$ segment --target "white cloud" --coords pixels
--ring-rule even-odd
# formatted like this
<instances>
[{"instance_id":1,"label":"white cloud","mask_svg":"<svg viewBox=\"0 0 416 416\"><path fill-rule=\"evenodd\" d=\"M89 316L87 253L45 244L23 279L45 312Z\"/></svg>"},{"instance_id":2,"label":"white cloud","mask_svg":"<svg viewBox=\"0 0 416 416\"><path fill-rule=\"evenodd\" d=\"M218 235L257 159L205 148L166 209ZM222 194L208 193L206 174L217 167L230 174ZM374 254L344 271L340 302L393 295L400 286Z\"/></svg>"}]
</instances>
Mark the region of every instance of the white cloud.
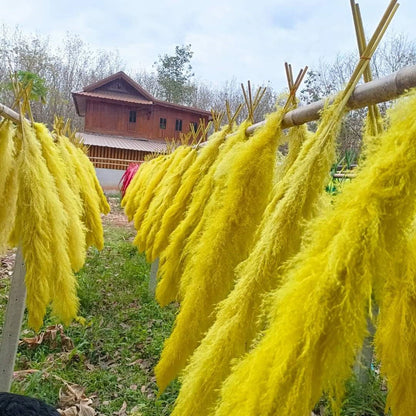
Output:
<instances>
[{"instance_id":1,"label":"white cloud","mask_svg":"<svg viewBox=\"0 0 416 416\"><path fill-rule=\"evenodd\" d=\"M285 61L292 63L295 72L306 65L313 67L323 58L330 61L339 53L345 53L355 50L355 36L348 0L260 0L256 2L245 0L212 0L208 2L198 2L187 0L132 1L120 0L116 2L107 0L96 1L66 0L60 1L44 0L15 2L11 8L9 0L0 0L0 22L12 27L18 24L24 32L35 32L49 36L53 42L59 43L67 31L77 34L94 48L117 49L130 70L150 69L160 54L173 53L175 45L191 43L194 54L192 62L195 74L200 79L217 83L221 83L234 77L240 82L251 80L255 83L271 81L276 89L285 88L286 84L283 65ZM410 39L416 39L416 31L413 18L416 14L416 3L412 0L403 0L393 21L391 29L398 33L406 33ZM367 35L371 35L389 1L371 0L361 0L360 4Z\"/></svg>"}]
</instances>

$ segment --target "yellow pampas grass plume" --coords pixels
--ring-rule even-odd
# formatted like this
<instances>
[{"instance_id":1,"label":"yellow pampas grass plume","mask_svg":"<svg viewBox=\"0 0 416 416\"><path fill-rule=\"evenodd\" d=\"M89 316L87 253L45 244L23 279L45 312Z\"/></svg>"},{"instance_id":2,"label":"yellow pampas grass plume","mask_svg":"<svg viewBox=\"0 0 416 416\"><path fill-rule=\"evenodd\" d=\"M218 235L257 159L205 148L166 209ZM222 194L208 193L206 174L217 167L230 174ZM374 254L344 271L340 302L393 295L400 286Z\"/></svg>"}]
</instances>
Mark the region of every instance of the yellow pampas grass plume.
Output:
<instances>
[{"instance_id":1,"label":"yellow pampas grass plume","mask_svg":"<svg viewBox=\"0 0 416 416\"><path fill-rule=\"evenodd\" d=\"M159 221L162 217L165 209L171 198L173 190L177 190L184 167L189 166L189 160L188 155L191 154L191 158L195 156L195 151L192 147L186 146L180 146L171 155L172 159L169 165L164 172L163 176L160 181L154 189L153 193L153 197L143 217L143 220L137 230L137 234L133 243L138 246L139 251L146 253L148 261L153 261L152 250L152 246L154 235L153 229L159 227Z\"/></svg>"},{"instance_id":2,"label":"yellow pampas grass plume","mask_svg":"<svg viewBox=\"0 0 416 416\"><path fill-rule=\"evenodd\" d=\"M209 168L214 162L218 154L219 147L223 142L226 134L229 130L228 125L224 130L214 133L208 140L207 144L199 150L197 156L184 176L179 189L174 197L173 201L164 214L160 228L155 237L153 252L154 257L160 255L168 245L169 237L174 230L185 216L189 204L191 200L193 190L197 184L207 172Z\"/></svg>"},{"instance_id":3,"label":"yellow pampas grass plume","mask_svg":"<svg viewBox=\"0 0 416 416\"><path fill-rule=\"evenodd\" d=\"M79 160L83 167L87 177L85 179L89 181L91 187L91 191L95 190L96 196L99 202L99 206L100 212L106 215L110 212L110 207L100 184L96 175L94 167L92 163L82 149L74 146L77 156Z\"/></svg>"},{"instance_id":4,"label":"yellow pampas grass plume","mask_svg":"<svg viewBox=\"0 0 416 416\"><path fill-rule=\"evenodd\" d=\"M19 155L18 166L19 188L17 203L16 222L15 234L21 246L26 269L25 279L27 291L28 324L36 330L40 329L46 310L46 306L52 301L52 310L65 324L77 315L78 303L76 295L76 281L72 271L69 257L67 251L65 232L68 222L67 216L58 195L54 179L47 167L46 162L42 154L41 144L36 138L34 131L27 122L23 121L19 132L22 143L22 149Z\"/></svg>"},{"instance_id":5,"label":"yellow pampas grass plume","mask_svg":"<svg viewBox=\"0 0 416 416\"><path fill-rule=\"evenodd\" d=\"M331 165L335 157L335 140L339 126L334 126L327 144L323 149L319 139L319 134L308 133L306 126L292 128L289 134L289 152L279 170L282 177L274 186L273 197L266 209L259 227L255 244L247 259L236 268L235 275L236 285L229 295L218 307L216 319L192 357L182 379L182 386L172 415L191 414L209 414L217 399L222 381L229 375L232 360L240 357L248 351L253 341L262 328L259 317L262 313L261 307L264 295L281 284L281 277L278 271L285 261L295 254L299 249L305 222L316 214L319 206L318 202L323 193ZM323 116L323 123L332 115L332 109L328 109Z\"/></svg>"},{"instance_id":6,"label":"yellow pampas grass plume","mask_svg":"<svg viewBox=\"0 0 416 416\"><path fill-rule=\"evenodd\" d=\"M156 168L156 164L154 165L154 169L152 169L152 174L143 191L139 191L140 200L133 218L135 229L139 230L151 202L154 196L155 190L162 179L166 171L174 159L173 154L171 154L162 157Z\"/></svg>"},{"instance_id":7,"label":"yellow pampas grass plume","mask_svg":"<svg viewBox=\"0 0 416 416\"><path fill-rule=\"evenodd\" d=\"M280 109L267 117L265 125L255 131L254 135L232 148L217 167L213 177L217 185L204 211L203 226L198 240L191 240L189 247L191 251L182 278L186 283L184 295L172 334L165 343L160 360L155 369L158 386L163 390L185 365L188 358L197 346L203 335L213 322L215 305L227 296L233 285L233 271L236 265L246 258L252 245L254 234L269 199L273 180L277 149L281 136L280 126L284 111ZM237 134L245 135L244 123Z\"/></svg>"},{"instance_id":8,"label":"yellow pampas grass plume","mask_svg":"<svg viewBox=\"0 0 416 416\"><path fill-rule=\"evenodd\" d=\"M139 202L144 192L152 174L154 168L163 160L164 156L159 157L142 163L128 186L125 194L121 201L121 204L128 219L131 222L138 207Z\"/></svg>"},{"instance_id":9,"label":"yellow pampas grass plume","mask_svg":"<svg viewBox=\"0 0 416 416\"><path fill-rule=\"evenodd\" d=\"M94 184L91 181L91 176L87 169L85 162L80 156L80 154L75 146L71 143L67 137L60 135L56 137L58 148L66 163L70 163L73 181L73 186L79 193L83 207L83 212L82 221L86 229L86 247L94 246L101 251L104 245L104 240L102 224L100 213L100 209L102 202L100 197L95 190Z\"/></svg>"},{"instance_id":10,"label":"yellow pampas grass plume","mask_svg":"<svg viewBox=\"0 0 416 416\"><path fill-rule=\"evenodd\" d=\"M205 207L213 192L214 186L214 174L219 164L234 147L245 140L245 136L241 134L233 134L219 147L218 156L213 163L209 166L205 175L201 176L194 188L189 206L183 219L171 234L168 245L161 255L160 259L158 272L159 280L156 289L156 298L160 305L164 306L175 300L179 300L180 282L187 257L186 252L186 248L189 238L193 232L195 233ZM227 131L223 130L222 134L224 139Z\"/></svg>"},{"instance_id":11,"label":"yellow pampas grass plume","mask_svg":"<svg viewBox=\"0 0 416 416\"><path fill-rule=\"evenodd\" d=\"M274 293L272 307L269 315L270 325L258 345L236 365L222 387L221 398L215 415L297 415L309 413L324 390L334 396L335 414L338 414L345 381L350 376L352 365L367 333L367 317L371 308L371 296L373 292L381 296L384 283L397 276L394 272L395 256L402 255L404 238L413 218L416 200L416 122L413 112L416 105L416 96L414 92L402 101L391 114L389 130L379 136L380 144L351 183L346 185L335 201L333 209L330 208L310 224L304 247L288 264L284 285Z\"/></svg>"},{"instance_id":12,"label":"yellow pampas grass plume","mask_svg":"<svg viewBox=\"0 0 416 416\"><path fill-rule=\"evenodd\" d=\"M394 416L404 416L411 415L416 407L416 398L414 393L416 386L416 376L414 370L414 353L416 349L416 241L414 232L407 240L407 244L396 259L397 263L395 270L385 287L379 315L377 322L377 330L375 340L376 353L377 359L381 361L381 373L386 377L388 389L386 412L389 408Z\"/></svg>"},{"instance_id":13,"label":"yellow pampas grass plume","mask_svg":"<svg viewBox=\"0 0 416 416\"><path fill-rule=\"evenodd\" d=\"M176 162L177 164L176 168L166 173L166 177L159 195L159 201L155 198L155 205L158 205L157 210L154 214L153 220L146 239L146 245L148 248L146 249L147 257L150 261L153 261L160 256L160 249L155 247L155 239L162 226L163 219L167 210L171 207L181 185L183 179L188 174L188 170L197 157L197 153L196 149L192 148L183 157Z\"/></svg>"},{"instance_id":14,"label":"yellow pampas grass plume","mask_svg":"<svg viewBox=\"0 0 416 416\"><path fill-rule=\"evenodd\" d=\"M54 178L59 197L68 218L67 229L61 231L66 233L68 252L73 270L78 271L84 264L86 255L85 232L85 228L81 220L82 219L83 209L80 195L73 190L68 171L72 166L64 163L49 131L44 124L35 123L34 126L37 138L41 145L42 150L42 154L45 160L49 171Z\"/></svg>"},{"instance_id":15,"label":"yellow pampas grass plume","mask_svg":"<svg viewBox=\"0 0 416 416\"><path fill-rule=\"evenodd\" d=\"M282 179L298 157L302 146L308 137L313 134L309 132L305 124L300 126L296 126L290 129L287 135L288 151L287 155L280 158L279 163L276 170L276 182Z\"/></svg>"},{"instance_id":16,"label":"yellow pampas grass plume","mask_svg":"<svg viewBox=\"0 0 416 416\"><path fill-rule=\"evenodd\" d=\"M14 124L11 121L5 120L0 123L0 212L0 255L4 252L8 245L8 239L14 225L16 209L16 202L18 191L16 168L16 155L17 151L14 140L15 130Z\"/></svg>"},{"instance_id":17,"label":"yellow pampas grass plume","mask_svg":"<svg viewBox=\"0 0 416 416\"><path fill-rule=\"evenodd\" d=\"M15 126L11 121L7 120L3 120L0 124L0 164L1 168L0 175L0 190L2 195L7 178L13 167L14 163L15 145L13 139L15 132Z\"/></svg>"}]
</instances>

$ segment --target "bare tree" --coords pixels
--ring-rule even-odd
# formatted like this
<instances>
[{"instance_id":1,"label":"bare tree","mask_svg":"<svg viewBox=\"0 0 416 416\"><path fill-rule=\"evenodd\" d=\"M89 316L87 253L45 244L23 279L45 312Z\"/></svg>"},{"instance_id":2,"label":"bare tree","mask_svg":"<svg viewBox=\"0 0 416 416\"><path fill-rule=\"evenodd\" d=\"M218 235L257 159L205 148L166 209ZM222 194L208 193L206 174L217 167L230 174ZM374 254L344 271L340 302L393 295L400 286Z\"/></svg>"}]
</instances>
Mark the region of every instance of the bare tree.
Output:
<instances>
[{"instance_id":1,"label":"bare tree","mask_svg":"<svg viewBox=\"0 0 416 416\"><path fill-rule=\"evenodd\" d=\"M122 69L124 65L117 51L111 52L100 50L93 50L76 35L67 34L60 49L52 47L49 38L36 35L26 35L18 27L13 30L4 25L0 29L1 34L0 43L0 101L10 106L13 102L13 97L9 87L11 73L22 71L32 73L44 80L47 91L46 101L47 105L37 102L32 103L32 109L35 119L51 125L55 114L72 119L76 127L81 129L83 122L76 114L74 105L72 101L71 92L81 89L88 84L103 78Z\"/></svg>"},{"instance_id":2,"label":"bare tree","mask_svg":"<svg viewBox=\"0 0 416 416\"><path fill-rule=\"evenodd\" d=\"M358 60L358 52L346 54L337 56L334 62L330 63L323 61L320 62L317 68L310 70L306 76L304 83L304 87L301 92L301 100L305 103L310 103L329 96L333 96L337 92L342 90L348 81L355 67ZM384 40L374 55L370 64L374 78L379 78L390 74L405 66L416 64L416 41L410 41L404 34L392 34ZM353 155L357 156L360 152L363 126L365 118L367 113L366 108L349 112L346 116L343 123L338 141L338 153L340 158ZM382 115L390 103L379 104Z\"/></svg>"},{"instance_id":3,"label":"bare tree","mask_svg":"<svg viewBox=\"0 0 416 416\"><path fill-rule=\"evenodd\" d=\"M72 98L71 92L80 90L87 85L98 80L124 69L125 65L117 51L94 50L78 36L67 33L59 48L52 46L49 38L24 33L19 27L12 29L3 24L0 29L0 101L10 106L13 101L12 93L8 87L10 73L21 71L31 72L43 80L47 89L46 105L37 102L33 103L33 112L35 119L51 125L55 114L72 119L76 129L83 129L83 119L77 116ZM233 113L239 105L245 103L240 82L235 78L224 82L219 88L196 80L191 72L190 60L192 55L189 44L176 50L176 54L172 56L164 55L159 56L160 65L164 62L167 66L168 75L177 69L179 73L179 83L184 89L179 103L208 110L225 111L225 104L227 100ZM166 85L162 85L160 73L141 70L135 73L134 78L143 88L158 99L166 99ZM265 115L273 111L275 107L277 96L271 85L266 85L266 92L255 114L255 122L264 119ZM236 122L240 122L248 116L245 107ZM252 84L253 93L260 86ZM178 85L177 81L173 86L173 91Z\"/></svg>"}]
</instances>

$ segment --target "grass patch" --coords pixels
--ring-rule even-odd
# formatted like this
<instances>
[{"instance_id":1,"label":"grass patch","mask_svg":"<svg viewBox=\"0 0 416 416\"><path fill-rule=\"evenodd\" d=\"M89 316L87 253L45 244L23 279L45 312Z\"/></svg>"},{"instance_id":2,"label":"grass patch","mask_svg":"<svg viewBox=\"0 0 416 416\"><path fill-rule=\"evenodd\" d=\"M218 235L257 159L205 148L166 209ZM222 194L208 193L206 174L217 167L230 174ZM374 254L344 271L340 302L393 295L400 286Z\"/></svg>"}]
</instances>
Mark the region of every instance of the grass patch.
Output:
<instances>
[{"instance_id":1,"label":"grass patch","mask_svg":"<svg viewBox=\"0 0 416 416\"><path fill-rule=\"evenodd\" d=\"M19 376L13 382L12 391L18 393L40 398L56 406L60 390L67 382L85 387L85 395L93 399L92 407L96 410L98 415L110 415L120 410L126 401L127 413L145 416L169 415L178 390L178 383L174 383L158 398L153 371L162 349L164 339L169 336L176 311L175 307L160 308L148 290L150 266L131 243L135 233L130 225L104 220L105 246L103 250L90 249L85 266L78 274L80 306L80 314L86 322L76 322L65 328L63 337L58 333L55 340L45 340L34 348L24 345L19 346L16 366ZM2 326L9 285L7 278L0 280L0 323ZM24 337L34 337L34 333L27 329L25 318L22 330ZM74 348L65 348L65 336L73 341ZM50 317L46 317L44 329L55 322Z\"/></svg>"}]
</instances>

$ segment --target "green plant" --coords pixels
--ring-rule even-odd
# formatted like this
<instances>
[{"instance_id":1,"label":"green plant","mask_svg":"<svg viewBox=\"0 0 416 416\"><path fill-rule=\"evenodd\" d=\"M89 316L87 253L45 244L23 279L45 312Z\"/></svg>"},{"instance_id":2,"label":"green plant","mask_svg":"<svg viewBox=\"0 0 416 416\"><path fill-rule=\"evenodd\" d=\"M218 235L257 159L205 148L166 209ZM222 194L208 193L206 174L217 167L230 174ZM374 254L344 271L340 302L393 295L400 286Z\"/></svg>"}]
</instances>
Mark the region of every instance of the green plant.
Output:
<instances>
[{"instance_id":1,"label":"green plant","mask_svg":"<svg viewBox=\"0 0 416 416\"><path fill-rule=\"evenodd\" d=\"M385 416L386 394L385 382L382 377L373 370L368 368L368 380L364 383L360 383L356 377L352 377L347 384L347 391L343 406L342 416Z\"/></svg>"},{"instance_id":2,"label":"green plant","mask_svg":"<svg viewBox=\"0 0 416 416\"><path fill-rule=\"evenodd\" d=\"M360 382L354 374L346 383L346 391L341 410L341 416L383 416L390 415L390 413L385 413L386 399L387 391L385 381L379 373L373 369L367 369L368 373L365 382ZM333 416L328 396L324 395L314 409L314 414L321 416Z\"/></svg>"}]
</instances>

